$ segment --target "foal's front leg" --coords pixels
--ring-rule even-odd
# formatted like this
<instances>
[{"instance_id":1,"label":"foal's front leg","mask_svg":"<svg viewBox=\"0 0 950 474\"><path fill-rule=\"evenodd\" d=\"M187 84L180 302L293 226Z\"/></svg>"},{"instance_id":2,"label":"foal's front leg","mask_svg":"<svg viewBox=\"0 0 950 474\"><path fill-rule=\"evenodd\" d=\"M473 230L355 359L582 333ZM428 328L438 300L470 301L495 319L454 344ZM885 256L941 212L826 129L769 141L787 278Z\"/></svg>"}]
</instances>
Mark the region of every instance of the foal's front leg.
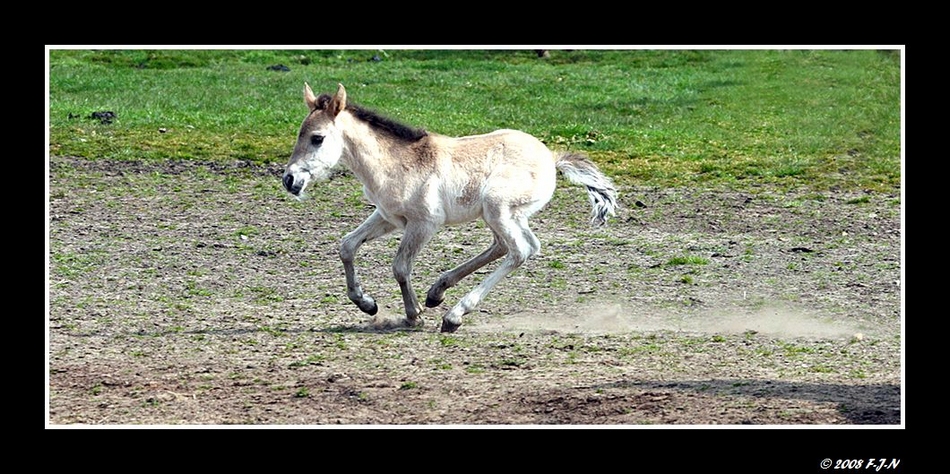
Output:
<instances>
[{"instance_id":1,"label":"foal's front leg","mask_svg":"<svg viewBox=\"0 0 950 474\"><path fill-rule=\"evenodd\" d=\"M347 295L365 314L374 315L379 311L376 302L369 296L364 294L353 264L355 255L360 246L364 243L385 235L393 231L396 227L384 219L377 210L372 213L364 222L353 231L343 237L340 249L340 256L344 266L347 285Z\"/></svg>"},{"instance_id":2,"label":"foal's front leg","mask_svg":"<svg viewBox=\"0 0 950 474\"><path fill-rule=\"evenodd\" d=\"M393 274L399 285L404 303L405 311L407 318L407 325L413 327L421 325L422 321L419 315L423 309L419 304L415 293L412 288L411 281L411 273L414 260L420 251L434 234L437 227L428 223L408 222L393 263Z\"/></svg>"}]
</instances>

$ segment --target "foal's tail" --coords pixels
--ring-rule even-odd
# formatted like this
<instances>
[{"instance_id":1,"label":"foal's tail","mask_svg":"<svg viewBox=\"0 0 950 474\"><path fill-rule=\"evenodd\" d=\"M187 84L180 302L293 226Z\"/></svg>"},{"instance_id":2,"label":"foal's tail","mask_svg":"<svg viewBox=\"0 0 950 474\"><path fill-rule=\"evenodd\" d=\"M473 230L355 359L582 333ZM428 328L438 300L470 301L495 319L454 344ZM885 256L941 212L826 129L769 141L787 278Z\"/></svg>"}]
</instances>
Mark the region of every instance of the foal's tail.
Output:
<instances>
[{"instance_id":1,"label":"foal's tail","mask_svg":"<svg viewBox=\"0 0 950 474\"><path fill-rule=\"evenodd\" d=\"M569 152L561 152L556 157L556 166L568 180L574 183L586 186L592 207L591 225L602 225L606 223L607 215L616 215L615 210L617 206L617 192L611 180L599 170L591 160L582 154Z\"/></svg>"}]
</instances>

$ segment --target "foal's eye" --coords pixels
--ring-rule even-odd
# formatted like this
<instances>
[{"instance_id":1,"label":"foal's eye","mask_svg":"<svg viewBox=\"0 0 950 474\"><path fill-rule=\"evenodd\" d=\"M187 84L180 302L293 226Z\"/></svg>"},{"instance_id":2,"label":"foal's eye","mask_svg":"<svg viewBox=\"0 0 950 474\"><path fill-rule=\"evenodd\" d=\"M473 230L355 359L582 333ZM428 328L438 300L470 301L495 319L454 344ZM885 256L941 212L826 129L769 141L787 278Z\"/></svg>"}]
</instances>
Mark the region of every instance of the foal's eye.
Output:
<instances>
[{"instance_id":1,"label":"foal's eye","mask_svg":"<svg viewBox=\"0 0 950 474\"><path fill-rule=\"evenodd\" d=\"M311 141L311 145L316 146L317 146L321 145L324 139L324 137L319 135L312 135L310 141Z\"/></svg>"}]
</instances>

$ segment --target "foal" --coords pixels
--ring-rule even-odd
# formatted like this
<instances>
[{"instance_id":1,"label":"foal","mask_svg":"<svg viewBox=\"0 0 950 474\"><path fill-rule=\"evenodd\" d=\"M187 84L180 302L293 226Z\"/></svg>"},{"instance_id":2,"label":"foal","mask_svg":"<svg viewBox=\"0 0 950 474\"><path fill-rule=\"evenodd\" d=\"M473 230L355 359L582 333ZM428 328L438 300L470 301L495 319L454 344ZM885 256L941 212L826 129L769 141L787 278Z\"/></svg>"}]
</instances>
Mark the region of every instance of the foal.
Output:
<instances>
[{"instance_id":1,"label":"foal","mask_svg":"<svg viewBox=\"0 0 950 474\"><path fill-rule=\"evenodd\" d=\"M555 191L557 170L574 183L586 186L592 209L592 224L604 225L608 214L614 215L618 197L614 185L589 159L577 153L554 153L535 137L517 130L498 130L487 134L454 138L406 126L349 103L342 83L335 94L316 96L305 82L304 99L309 111L301 126L295 147L282 179L285 189L299 198L312 181L326 179L332 167L341 161L361 181L365 195L377 209L358 227L343 238L340 251L346 278L348 298L367 314L373 315L379 310L374 299L364 293L353 264L357 249L364 243L401 229L404 233L393 263L393 272L401 290L408 327L421 325L421 309L410 281L413 260L441 226L468 222L481 217L492 231L494 240L489 248L455 268L443 273L429 289L424 305L431 308L442 303L445 291L484 265L505 256L500 265L443 316L441 332L454 332L462 324L462 316L472 311L498 282L538 252L541 244L528 225L528 218L548 203Z\"/></svg>"}]
</instances>

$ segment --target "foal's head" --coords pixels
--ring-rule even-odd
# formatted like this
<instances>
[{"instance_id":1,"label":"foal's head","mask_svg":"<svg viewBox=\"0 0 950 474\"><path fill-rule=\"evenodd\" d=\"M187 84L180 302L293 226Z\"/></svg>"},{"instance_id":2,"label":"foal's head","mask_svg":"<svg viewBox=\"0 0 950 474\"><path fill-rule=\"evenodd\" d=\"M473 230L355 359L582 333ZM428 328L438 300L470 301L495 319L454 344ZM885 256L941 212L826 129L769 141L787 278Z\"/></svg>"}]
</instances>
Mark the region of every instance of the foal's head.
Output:
<instances>
[{"instance_id":1,"label":"foal's head","mask_svg":"<svg viewBox=\"0 0 950 474\"><path fill-rule=\"evenodd\" d=\"M282 179L284 187L295 196L300 196L311 180L325 179L329 174L331 168L337 164L343 152L343 132L335 118L346 106L346 91L341 83L334 97L324 94L318 97L314 95L309 85L305 83L304 98L310 112L301 125L296 144Z\"/></svg>"}]
</instances>

